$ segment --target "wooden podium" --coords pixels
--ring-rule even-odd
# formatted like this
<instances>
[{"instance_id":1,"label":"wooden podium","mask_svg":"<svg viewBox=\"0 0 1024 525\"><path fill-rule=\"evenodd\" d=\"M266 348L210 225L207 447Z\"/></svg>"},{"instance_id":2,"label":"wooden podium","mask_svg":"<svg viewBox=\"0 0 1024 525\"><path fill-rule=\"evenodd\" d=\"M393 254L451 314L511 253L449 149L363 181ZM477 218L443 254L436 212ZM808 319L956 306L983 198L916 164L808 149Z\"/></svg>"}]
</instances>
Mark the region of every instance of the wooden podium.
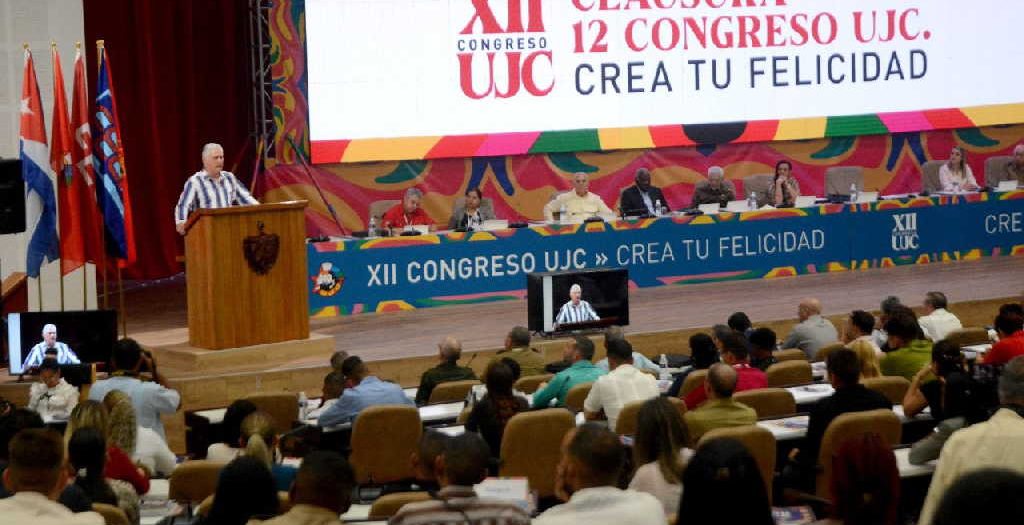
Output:
<instances>
[{"instance_id":1,"label":"wooden podium","mask_svg":"<svg viewBox=\"0 0 1024 525\"><path fill-rule=\"evenodd\" d=\"M309 338L307 259L305 241L305 200L279 203L214 209L199 209L188 220L185 243L189 344L194 347L214 350Z\"/></svg>"}]
</instances>

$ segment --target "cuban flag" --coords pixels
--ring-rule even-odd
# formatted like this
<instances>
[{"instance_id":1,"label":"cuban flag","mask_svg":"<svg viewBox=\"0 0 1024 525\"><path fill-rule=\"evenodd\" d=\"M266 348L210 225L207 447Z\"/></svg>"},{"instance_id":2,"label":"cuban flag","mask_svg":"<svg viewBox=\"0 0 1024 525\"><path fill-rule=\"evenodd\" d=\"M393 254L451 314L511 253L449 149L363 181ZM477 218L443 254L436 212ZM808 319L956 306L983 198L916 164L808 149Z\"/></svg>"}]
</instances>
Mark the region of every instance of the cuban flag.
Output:
<instances>
[{"instance_id":1,"label":"cuban flag","mask_svg":"<svg viewBox=\"0 0 1024 525\"><path fill-rule=\"evenodd\" d=\"M57 233L57 207L44 123L44 118L39 90L31 53L26 46L24 53L24 71L20 115L20 158L22 165L22 175L27 187L27 213L30 239L27 252L26 271L29 277L38 278L43 261L49 262L57 259L59 255L59 239Z\"/></svg>"}]
</instances>

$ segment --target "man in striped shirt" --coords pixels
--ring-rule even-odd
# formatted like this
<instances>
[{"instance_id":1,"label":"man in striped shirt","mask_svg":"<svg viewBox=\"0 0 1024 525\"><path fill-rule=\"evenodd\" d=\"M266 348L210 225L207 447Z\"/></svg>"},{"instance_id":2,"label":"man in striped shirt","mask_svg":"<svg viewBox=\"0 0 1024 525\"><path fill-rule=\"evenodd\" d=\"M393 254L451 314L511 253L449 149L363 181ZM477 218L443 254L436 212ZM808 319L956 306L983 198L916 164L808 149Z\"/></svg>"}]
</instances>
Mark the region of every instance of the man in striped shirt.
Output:
<instances>
[{"instance_id":1,"label":"man in striped shirt","mask_svg":"<svg viewBox=\"0 0 1024 525\"><path fill-rule=\"evenodd\" d=\"M566 302L561 308L555 319L556 330L559 325L601 320L598 315L588 302L581 299L582 293L582 287L578 284L573 284L570 289L570 301Z\"/></svg>"},{"instance_id":2,"label":"man in striped shirt","mask_svg":"<svg viewBox=\"0 0 1024 525\"><path fill-rule=\"evenodd\" d=\"M229 207L236 203L240 205L260 204L245 188L232 173L223 171L224 161L224 150L219 144L209 143L204 146L202 152L203 169L190 177L186 182L182 193L175 208L176 228L180 235L185 233L185 224L190 213L198 208L218 208Z\"/></svg>"}]
</instances>

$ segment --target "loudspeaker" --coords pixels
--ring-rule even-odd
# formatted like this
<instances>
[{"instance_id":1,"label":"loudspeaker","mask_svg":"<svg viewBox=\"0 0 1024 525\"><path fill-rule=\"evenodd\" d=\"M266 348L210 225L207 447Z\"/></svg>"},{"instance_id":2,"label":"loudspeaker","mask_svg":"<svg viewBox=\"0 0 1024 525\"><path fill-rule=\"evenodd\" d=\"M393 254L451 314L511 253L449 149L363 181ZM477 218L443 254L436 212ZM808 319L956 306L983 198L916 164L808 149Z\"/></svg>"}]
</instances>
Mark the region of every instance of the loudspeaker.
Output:
<instances>
[{"instance_id":1,"label":"loudspeaker","mask_svg":"<svg viewBox=\"0 0 1024 525\"><path fill-rule=\"evenodd\" d=\"M0 234L7 234L24 232L26 228L25 216L26 212L25 207L26 191L21 172L21 161L17 159L2 159L0 163Z\"/></svg>"}]
</instances>

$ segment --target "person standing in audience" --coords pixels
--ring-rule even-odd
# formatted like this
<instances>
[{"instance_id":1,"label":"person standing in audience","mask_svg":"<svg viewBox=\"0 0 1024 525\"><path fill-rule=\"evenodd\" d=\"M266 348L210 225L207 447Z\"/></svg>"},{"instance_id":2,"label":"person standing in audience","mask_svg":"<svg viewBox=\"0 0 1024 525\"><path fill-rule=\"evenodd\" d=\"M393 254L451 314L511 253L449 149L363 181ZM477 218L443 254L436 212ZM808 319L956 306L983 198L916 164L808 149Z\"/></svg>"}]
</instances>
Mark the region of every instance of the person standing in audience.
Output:
<instances>
[{"instance_id":1,"label":"person standing in audience","mask_svg":"<svg viewBox=\"0 0 1024 525\"><path fill-rule=\"evenodd\" d=\"M586 173L578 172L573 175L573 190L564 192L559 194L545 205L543 211L546 222L554 222L554 213L559 212L559 222L566 223L581 222L586 219L597 217L606 220L613 220L615 216L614 212L607 206L600 196L589 191L589 177ZM563 208L565 216L561 216Z\"/></svg>"},{"instance_id":2,"label":"person standing in audience","mask_svg":"<svg viewBox=\"0 0 1024 525\"><path fill-rule=\"evenodd\" d=\"M672 397L680 397L680 391L685 380L694 370L706 370L713 364L719 361L719 355L718 350L712 337L704 333L698 333L693 335L689 338L689 342L691 362L691 368L675 376L673 383L666 394Z\"/></svg>"},{"instance_id":3,"label":"person standing in audience","mask_svg":"<svg viewBox=\"0 0 1024 525\"><path fill-rule=\"evenodd\" d=\"M620 211L623 216L657 216L665 209L672 209L661 190L651 185L651 174L647 168L641 168L636 171L634 185L622 191L620 205ZM662 209L658 209L659 204Z\"/></svg>"},{"instance_id":4,"label":"person standing in audience","mask_svg":"<svg viewBox=\"0 0 1024 525\"><path fill-rule=\"evenodd\" d=\"M857 525L861 524L884 525L898 525L900 481L896 458L891 447L877 433L868 433L850 438L840 445L833 460L833 471L830 487L832 505L830 518L817 521L813 525Z\"/></svg>"},{"instance_id":5,"label":"person standing in audience","mask_svg":"<svg viewBox=\"0 0 1024 525\"><path fill-rule=\"evenodd\" d=\"M798 305L798 318L800 322L794 327L783 343L783 348L799 348L806 354L809 360L814 360L819 349L824 346L838 341L838 334L834 325L821 315L822 306L819 300L815 298L806 298Z\"/></svg>"},{"instance_id":6,"label":"person standing in audience","mask_svg":"<svg viewBox=\"0 0 1024 525\"><path fill-rule=\"evenodd\" d=\"M945 494L959 477L971 471L994 467L1007 469L1020 474L1024 474L1024 422L1024 356L1018 356L1011 360L1004 368L999 381L999 396L1001 407L988 421L976 424L954 433L945 444L942 450L923 506L919 523L930 524L938 516L937 509Z\"/></svg>"},{"instance_id":7,"label":"person standing in audience","mask_svg":"<svg viewBox=\"0 0 1024 525\"><path fill-rule=\"evenodd\" d=\"M947 310L948 303L946 296L941 292L933 291L927 293L923 302L924 315L919 318L918 322L926 338L934 342L942 341L951 332L962 328L962 323L956 316Z\"/></svg>"},{"instance_id":8,"label":"person standing in audience","mask_svg":"<svg viewBox=\"0 0 1024 525\"><path fill-rule=\"evenodd\" d=\"M74 513L56 501L67 484L69 471L65 461L65 448L58 434L44 429L26 429L16 434L10 441L8 463L3 473L3 485L14 495L0 500L0 523L14 525L30 524L35 525L104 525L104 518L93 512Z\"/></svg>"},{"instance_id":9,"label":"person standing in audience","mask_svg":"<svg viewBox=\"0 0 1024 525\"><path fill-rule=\"evenodd\" d=\"M333 370L324 377L322 389L322 398L320 406L310 411L306 416L306 420L315 420L328 408L333 405L342 394L345 387L345 377L339 370Z\"/></svg>"},{"instance_id":10,"label":"person standing in audience","mask_svg":"<svg viewBox=\"0 0 1024 525\"><path fill-rule=\"evenodd\" d=\"M129 455L136 464L145 468L150 477L170 475L176 465L176 457L163 440L151 429L138 426L135 418L134 409L128 396L119 390L112 390L104 397L103 402L109 413L109 421L108 434L112 443Z\"/></svg>"},{"instance_id":11,"label":"person standing in audience","mask_svg":"<svg viewBox=\"0 0 1024 525\"><path fill-rule=\"evenodd\" d=\"M545 375L545 367L543 355L531 347L531 336L529 330L522 326L515 326L507 335L504 342L504 349L499 351L492 359L491 363L506 358L516 361L519 365L521 376Z\"/></svg>"},{"instance_id":12,"label":"person standing in audience","mask_svg":"<svg viewBox=\"0 0 1024 525\"><path fill-rule=\"evenodd\" d=\"M454 210L448 222L448 230L458 230L475 231L482 230L485 221L496 219L494 212L490 207L482 206L483 202L483 196L482 191L478 188L474 187L466 190L464 202L461 207L457 206Z\"/></svg>"},{"instance_id":13,"label":"person standing in audience","mask_svg":"<svg viewBox=\"0 0 1024 525\"><path fill-rule=\"evenodd\" d=\"M614 429L617 423L618 416L623 406L633 401L649 399L660 395L656 379L651 376L636 369L632 364L632 347L628 341L622 339L610 341L607 352L611 370L608 374L601 376L595 381L591 390L584 402L584 415L587 420L607 419L609 428Z\"/></svg>"},{"instance_id":14,"label":"person standing in audience","mask_svg":"<svg viewBox=\"0 0 1024 525\"><path fill-rule=\"evenodd\" d=\"M867 411L878 409L892 409L892 403L883 395L860 384L860 366L855 353L851 350L843 348L833 352L828 356L827 367L829 381L835 390L834 394L817 402L811 410L805 439L802 447L792 450L789 457L793 462L784 470L787 485L809 491L813 486L821 441L828 427L835 418L844 413Z\"/></svg>"},{"instance_id":15,"label":"person standing in audience","mask_svg":"<svg viewBox=\"0 0 1024 525\"><path fill-rule=\"evenodd\" d=\"M524 510L513 502L491 498L481 498L474 492L474 486L487 478L490 453L486 442L476 433L466 433L448 439L443 453L436 462L436 469L441 488L429 501L407 503L389 521L389 525L440 525L458 523L469 525L529 525L530 517Z\"/></svg>"},{"instance_id":16,"label":"person standing in audience","mask_svg":"<svg viewBox=\"0 0 1024 525\"><path fill-rule=\"evenodd\" d=\"M710 441L699 447L689 462L683 476L684 491L680 499L676 521L679 525L692 524L718 524L775 525L767 492L760 469L750 452L736 439L719 438Z\"/></svg>"},{"instance_id":17,"label":"person standing in audience","mask_svg":"<svg viewBox=\"0 0 1024 525\"><path fill-rule=\"evenodd\" d=\"M766 371L769 366L778 362L773 353L777 345L777 337L775 332L769 328L763 327L752 330L748 339L750 351L750 365L762 371Z\"/></svg>"},{"instance_id":18,"label":"person standing in audience","mask_svg":"<svg viewBox=\"0 0 1024 525\"><path fill-rule=\"evenodd\" d=\"M880 368L883 375L896 376L901 376L911 380L918 371L929 363L931 359L932 343L924 338L922 332L912 311L908 308L900 308L890 316L885 326L888 337L888 345L891 350L880 360Z\"/></svg>"},{"instance_id":19,"label":"person standing in audience","mask_svg":"<svg viewBox=\"0 0 1024 525\"><path fill-rule=\"evenodd\" d=\"M79 392L77 388L67 383L61 376L61 369L56 359L46 358L39 366L39 382L32 384L29 394L28 408L39 413L44 421L61 420L66 420L79 401Z\"/></svg>"},{"instance_id":20,"label":"person standing in audience","mask_svg":"<svg viewBox=\"0 0 1024 525\"><path fill-rule=\"evenodd\" d=\"M166 436L160 415L175 413L180 405L180 394L175 390L168 388L166 379L159 373L155 358L148 352L143 350L135 340L125 337L115 344L112 354L112 367L114 371L109 378L95 382L89 391L89 400L100 401L110 390L121 390L131 398L139 425L154 430L166 442ZM138 374L147 370L151 375L154 381L142 381Z\"/></svg>"},{"instance_id":21,"label":"person standing in audience","mask_svg":"<svg viewBox=\"0 0 1024 525\"><path fill-rule=\"evenodd\" d=\"M259 409L255 404L244 398L231 403L226 410L222 423L222 442L209 445L205 459L212 461L217 461L226 463L238 456L241 452L239 445L241 434L241 425L245 418Z\"/></svg>"},{"instance_id":22,"label":"person standing in audience","mask_svg":"<svg viewBox=\"0 0 1024 525\"><path fill-rule=\"evenodd\" d=\"M458 366L458 361L461 356L462 347L460 341L454 337L448 336L438 344L439 357L440 363L422 374L415 398L416 405L423 405L427 403L436 385L445 382L478 379L475 373L471 368Z\"/></svg>"},{"instance_id":23,"label":"person standing in audience","mask_svg":"<svg viewBox=\"0 0 1024 525\"><path fill-rule=\"evenodd\" d=\"M556 495L565 503L553 507L542 513L532 522L536 525L573 525L583 523L590 525L665 525L665 515L660 502L650 494L617 488L626 462L625 448L615 433L595 423L587 423L567 432L562 442L561 459L556 469L555 482Z\"/></svg>"},{"instance_id":24,"label":"person standing in audience","mask_svg":"<svg viewBox=\"0 0 1024 525\"><path fill-rule=\"evenodd\" d=\"M1024 355L1024 318L1015 313L1004 312L998 315L994 321L994 327L1000 340L984 355L983 362L990 365L1001 365L1006 363L1017 356Z\"/></svg>"},{"instance_id":25,"label":"person standing in audience","mask_svg":"<svg viewBox=\"0 0 1024 525\"><path fill-rule=\"evenodd\" d=\"M691 203L691 208L697 208L702 205L709 204L717 204L723 208L731 201L736 200L736 194L734 182L725 179L724 170L719 166L713 166L708 169L706 180L700 180L694 187L694 191Z\"/></svg>"},{"instance_id":26,"label":"person standing in audience","mask_svg":"<svg viewBox=\"0 0 1024 525\"><path fill-rule=\"evenodd\" d=\"M1013 159L1006 164L1004 172L997 182L1002 181L1016 181L1018 184L1018 188L1024 187L1024 144L1017 144L1013 150Z\"/></svg>"},{"instance_id":27,"label":"person standing in audience","mask_svg":"<svg viewBox=\"0 0 1024 525\"><path fill-rule=\"evenodd\" d=\"M660 365L654 362L643 354L639 352L633 351L633 357L634 361L633 366L642 371L645 371L657 375L660 373ZM606 352L609 341L616 339L625 339L625 335L621 326L614 325L609 327L604 330L604 345ZM596 366L600 368L605 372L609 372L608 360L605 358L597 362Z\"/></svg>"},{"instance_id":28,"label":"person standing in audience","mask_svg":"<svg viewBox=\"0 0 1024 525\"><path fill-rule=\"evenodd\" d=\"M706 401L698 408L686 412L684 418L692 443L696 443L705 433L716 428L730 427L755 424L757 420L757 412L752 408L736 401L731 397L737 388L738 376L738 370L724 363L717 363L708 370L707 378L702 388Z\"/></svg>"},{"instance_id":29,"label":"person standing in audience","mask_svg":"<svg viewBox=\"0 0 1024 525\"><path fill-rule=\"evenodd\" d=\"M466 422L466 431L480 433L496 458L500 454L503 432L509 420L515 415L529 409L529 403L525 398L515 395L513 391L514 377L512 369L504 362L499 361L490 365L486 371L484 377L488 392L478 401L473 406Z\"/></svg>"},{"instance_id":30,"label":"person standing in audience","mask_svg":"<svg viewBox=\"0 0 1024 525\"><path fill-rule=\"evenodd\" d=\"M629 489L653 495L661 502L666 518L675 514L683 490L682 481L683 471L686 463L692 455L692 451L686 447L690 440L685 426L677 408L663 396L648 400L642 404L637 417L637 430L633 442L633 459L637 469L629 485Z\"/></svg>"},{"instance_id":31,"label":"person standing in audience","mask_svg":"<svg viewBox=\"0 0 1024 525\"><path fill-rule=\"evenodd\" d=\"M956 479L943 496L931 525L972 525L996 523L1024 523L1024 498L1019 497L1024 493L1024 474L1010 469L998 467L989 467L968 472Z\"/></svg>"},{"instance_id":32,"label":"person standing in audience","mask_svg":"<svg viewBox=\"0 0 1024 525\"><path fill-rule=\"evenodd\" d=\"M799 183L793 174L792 164L787 160L779 160L775 166L775 171L772 183L769 187L767 203L777 208L794 207L797 198L801 195Z\"/></svg>"},{"instance_id":33,"label":"person standing in audience","mask_svg":"<svg viewBox=\"0 0 1024 525\"><path fill-rule=\"evenodd\" d=\"M567 368L555 375L549 383L542 385L533 396L533 408L548 408L554 400L554 406L564 406L567 394L571 388L579 384L593 382L606 373L592 363L595 350L593 341L588 337L577 335L566 343L564 354L567 361L573 364Z\"/></svg>"},{"instance_id":34,"label":"person standing in audience","mask_svg":"<svg viewBox=\"0 0 1024 525\"><path fill-rule=\"evenodd\" d=\"M389 229L394 233L400 232L409 227L418 225L433 228L434 222L421 207L421 201L423 197L423 192L416 188L408 188L404 193L402 201L392 207L383 214L381 220L381 228Z\"/></svg>"},{"instance_id":35,"label":"person standing in audience","mask_svg":"<svg viewBox=\"0 0 1024 525\"><path fill-rule=\"evenodd\" d=\"M357 356L350 356L343 365L343 373L347 379L349 385L337 402L323 412L317 420L320 427L327 427L350 422L365 408L376 405L393 404L415 406L414 402L407 397L401 387L393 383L382 381L378 377L371 375L365 363Z\"/></svg>"},{"instance_id":36,"label":"person standing in audience","mask_svg":"<svg viewBox=\"0 0 1024 525\"><path fill-rule=\"evenodd\" d=\"M76 474L74 483L83 490L93 503L101 503L115 506L124 512L130 523L138 524L140 519L140 500L133 488L126 482L104 477L107 445L103 434L99 429L88 427L75 430L67 444L69 464Z\"/></svg>"},{"instance_id":37,"label":"person standing in audience","mask_svg":"<svg viewBox=\"0 0 1024 525\"><path fill-rule=\"evenodd\" d=\"M107 458L104 473L106 478L124 481L130 484L139 495L146 494L150 488L150 481L148 475L140 468L136 466L129 455L115 444L107 439L107 432L110 427L109 420L109 415L104 405L99 401L88 400L76 406L72 413L65 431L65 441L69 441L76 431L83 428L94 428L104 437L107 447Z\"/></svg>"},{"instance_id":38,"label":"person standing in audience","mask_svg":"<svg viewBox=\"0 0 1024 525\"><path fill-rule=\"evenodd\" d=\"M220 471L212 504L206 516L200 518L196 525L245 525L251 519L268 519L278 515L279 511L278 491L271 473L261 461L253 457L241 456L231 461Z\"/></svg>"},{"instance_id":39,"label":"person standing in audience","mask_svg":"<svg viewBox=\"0 0 1024 525\"><path fill-rule=\"evenodd\" d=\"M941 166L939 170L939 176L941 191L949 193L964 191L977 191L979 187L970 166L967 164L966 153L964 149L958 146L954 146L951 151L949 160Z\"/></svg>"},{"instance_id":40,"label":"person standing in audience","mask_svg":"<svg viewBox=\"0 0 1024 525\"><path fill-rule=\"evenodd\" d=\"M768 387L766 375L763 371L750 366L746 342L741 336L733 331L722 336L720 340L721 350L721 357L725 364L733 368L737 376L736 385L731 389L736 392ZM688 409L695 409L707 400L707 388L696 388L684 397L684 401Z\"/></svg>"},{"instance_id":41,"label":"person standing in audience","mask_svg":"<svg viewBox=\"0 0 1024 525\"><path fill-rule=\"evenodd\" d=\"M330 451L315 451L306 456L299 467L295 480L289 491L292 508L285 514L262 522L254 521L250 523L263 523L267 525L342 525L340 516L348 511L351 505L352 490L356 485L354 471L347 461L338 453Z\"/></svg>"}]
</instances>

